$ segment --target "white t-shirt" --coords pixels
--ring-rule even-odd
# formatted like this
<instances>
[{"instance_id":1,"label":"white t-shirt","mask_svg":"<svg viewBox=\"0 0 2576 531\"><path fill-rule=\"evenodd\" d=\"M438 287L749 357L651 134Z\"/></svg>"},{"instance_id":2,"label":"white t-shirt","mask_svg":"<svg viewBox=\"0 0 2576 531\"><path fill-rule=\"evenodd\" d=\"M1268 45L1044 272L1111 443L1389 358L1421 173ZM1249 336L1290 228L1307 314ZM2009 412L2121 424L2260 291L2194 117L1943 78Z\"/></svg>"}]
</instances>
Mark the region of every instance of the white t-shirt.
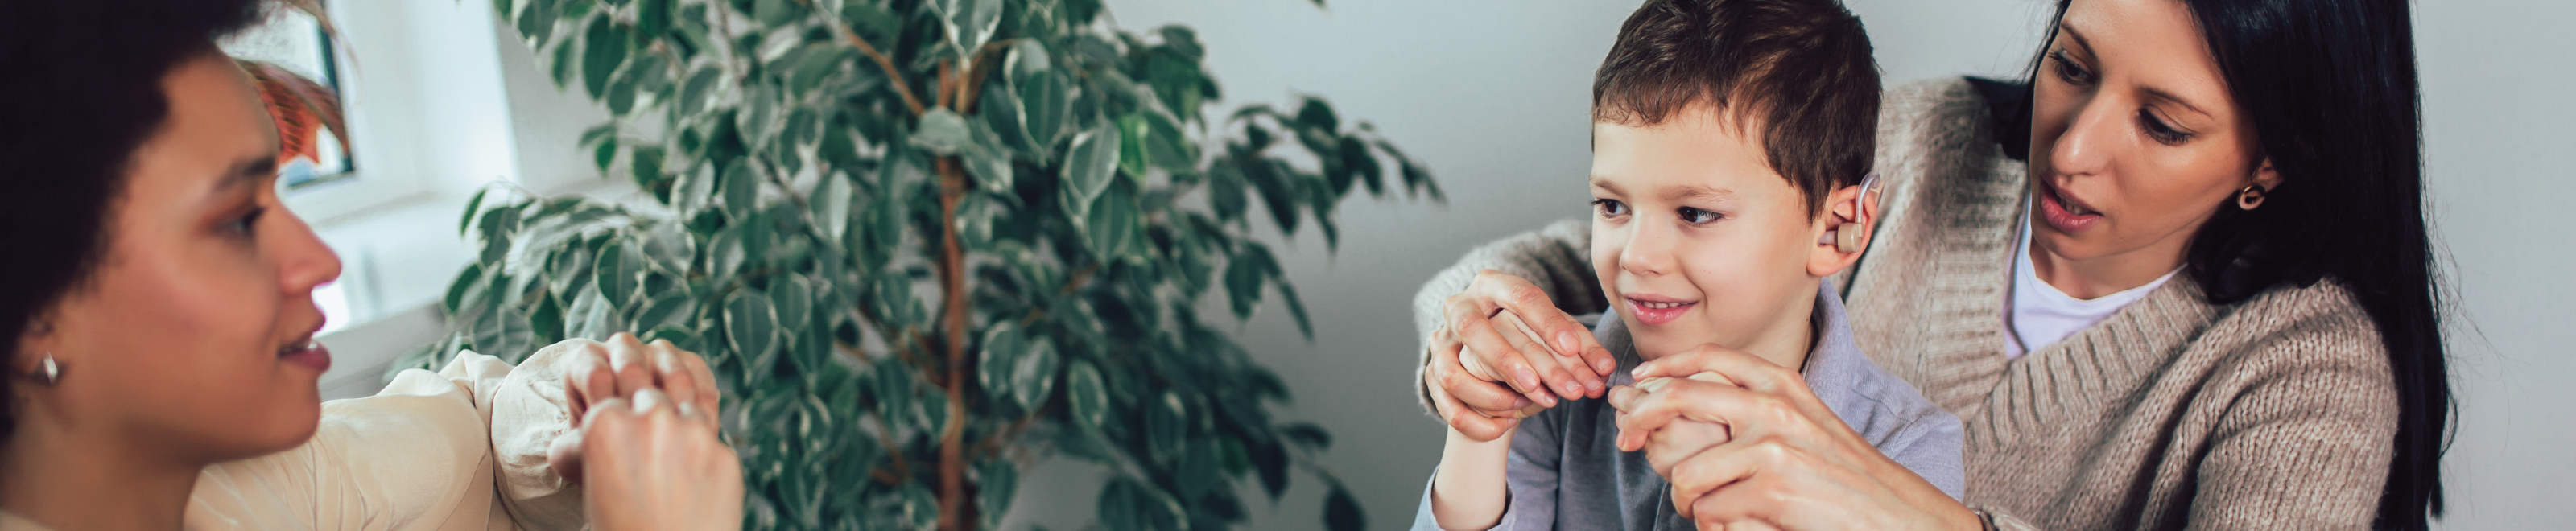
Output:
<instances>
[{"instance_id":1,"label":"white t-shirt","mask_svg":"<svg viewBox=\"0 0 2576 531\"><path fill-rule=\"evenodd\" d=\"M2174 277L2179 268L2141 286L2089 300L2075 298L2036 277L2031 258L2031 213L2026 210L2014 251L2013 282L2006 310L2012 341L2007 342L2005 353L2008 359L2014 359L2029 351L2047 347L2105 319L2122 308L2141 299Z\"/></svg>"}]
</instances>

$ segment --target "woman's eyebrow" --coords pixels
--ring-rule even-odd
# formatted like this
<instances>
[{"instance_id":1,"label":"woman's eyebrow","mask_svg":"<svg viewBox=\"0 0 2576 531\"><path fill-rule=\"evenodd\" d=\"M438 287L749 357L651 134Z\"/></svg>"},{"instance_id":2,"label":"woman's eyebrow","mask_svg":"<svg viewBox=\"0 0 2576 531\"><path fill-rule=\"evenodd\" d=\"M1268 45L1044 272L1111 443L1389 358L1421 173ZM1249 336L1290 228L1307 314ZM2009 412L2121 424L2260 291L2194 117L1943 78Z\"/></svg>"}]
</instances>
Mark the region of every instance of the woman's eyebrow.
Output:
<instances>
[{"instance_id":1,"label":"woman's eyebrow","mask_svg":"<svg viewBox=\"0 0 2576 531\"><path fill-rule=\"evenodd\" d=\"M276 157L272 155L263 155L253 158L246 158L233 164L210 190L209 197L223 197L228 192L241 188L254 188L263 184L266 179L275 177L277 173Z\"/></svg>"},{"instance_id":2,"label":"woman's eyebrow","mask_svg":"<svg viewBox=\"0 0 2576 531\"><path fill-rule=\"evenodd\" d=\"M2195 113L2205 116L2214 116L2202 108L2191 103L2173 92L2154 86L2142 84L2139 90L2150 98L2170 102L2185 108Z\"/></svg>"},{"instance_id":3,"label":"woman's eyebrow","mask_svg":"<svg viewBox=\"0 0 2576 531\"><path fill-rule=\"evenodd\" d=\"M2067 35L2074 41L2081 52L2090 55L2092 47L2087 39L2082 33L2071 26L2061 22L2058 27L2058 31Z\"/></svg>"}]
</instances>

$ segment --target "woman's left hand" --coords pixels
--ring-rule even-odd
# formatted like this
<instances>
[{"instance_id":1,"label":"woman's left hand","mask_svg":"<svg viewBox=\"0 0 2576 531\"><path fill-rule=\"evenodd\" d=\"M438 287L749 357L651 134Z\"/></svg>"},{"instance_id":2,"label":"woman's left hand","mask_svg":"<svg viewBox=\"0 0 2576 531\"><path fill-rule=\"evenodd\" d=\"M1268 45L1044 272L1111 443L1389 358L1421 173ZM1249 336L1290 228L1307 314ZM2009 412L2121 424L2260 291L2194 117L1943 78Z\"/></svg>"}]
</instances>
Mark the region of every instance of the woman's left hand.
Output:
<instances>
[{"instance_id":1,"label":"woman's left hand","mask_svg":"<svg viewBox=\"0 0 2576 531\"><path fill-rule=\"evenodd\" d=\"M1666 474L1675 510L1704 529L1930 529L1975 530L1982 524L1973 512L1882 453L1843 422L1815 396L1798 373L1749 354L1709 345L1642 364L1633 373L1639 378L1667 377L1667 384L1652 392L1624 386L1609 393L1611 404L1621 411L1617 444L1621 450L1649 449L1649 462L1671 464ZM1661 427L1681 420L1725 424L1732 440L1680 457L1653 454L1647 440ZM1723 383L1686 378L1698 373L1714 373Z\"/></svg>"}]
</instances>

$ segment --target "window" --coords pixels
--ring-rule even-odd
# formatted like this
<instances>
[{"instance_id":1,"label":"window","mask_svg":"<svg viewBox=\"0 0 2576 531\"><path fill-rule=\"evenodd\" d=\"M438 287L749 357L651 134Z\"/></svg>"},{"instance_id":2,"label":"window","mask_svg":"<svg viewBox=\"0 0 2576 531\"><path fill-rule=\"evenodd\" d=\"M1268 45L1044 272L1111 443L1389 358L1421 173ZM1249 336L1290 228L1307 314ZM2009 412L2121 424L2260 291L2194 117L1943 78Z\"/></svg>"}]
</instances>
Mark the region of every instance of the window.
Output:
<instances>
[{"instance_id":1,"label":"window","mask_svg":"<svg viewBox=\"0 0 2576 531\"><path fill-rule=\"evenodd\" d=\"M277 118L283 147L280 168L282 186L291 191L355 177L355 160L344 137L347 130L338 65L342 59L323 25L309 14L291 9L275 9L264 23L227 39L220 45L225 52L237 59L262 87L263 94Z\"/></svg>"}]
</instances>

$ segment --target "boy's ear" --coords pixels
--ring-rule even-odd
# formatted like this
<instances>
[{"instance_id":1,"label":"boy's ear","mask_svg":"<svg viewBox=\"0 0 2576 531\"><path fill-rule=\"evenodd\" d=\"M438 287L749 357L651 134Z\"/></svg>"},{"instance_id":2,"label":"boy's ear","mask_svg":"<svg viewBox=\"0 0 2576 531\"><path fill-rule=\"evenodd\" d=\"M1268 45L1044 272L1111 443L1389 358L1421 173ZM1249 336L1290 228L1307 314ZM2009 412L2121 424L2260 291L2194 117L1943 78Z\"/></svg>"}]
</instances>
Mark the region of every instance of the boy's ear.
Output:
<instances>
[{"instance_id":1,"label":"boy's ear","mask_svg":"<svg viewBox=\"0 0 2576 531\"><path fill-rule=\"evenodd\" d=\"M1878 179L1874 172L1860 184L1838 188L1827 196L1823 211L1818 217L1820 233L1819 239L1812 251L1808 266L1810 275L1821 277L1833 275L1854 264L1866 250L1873 232L1878 208Z\"/></svg>"}]
</instances>

